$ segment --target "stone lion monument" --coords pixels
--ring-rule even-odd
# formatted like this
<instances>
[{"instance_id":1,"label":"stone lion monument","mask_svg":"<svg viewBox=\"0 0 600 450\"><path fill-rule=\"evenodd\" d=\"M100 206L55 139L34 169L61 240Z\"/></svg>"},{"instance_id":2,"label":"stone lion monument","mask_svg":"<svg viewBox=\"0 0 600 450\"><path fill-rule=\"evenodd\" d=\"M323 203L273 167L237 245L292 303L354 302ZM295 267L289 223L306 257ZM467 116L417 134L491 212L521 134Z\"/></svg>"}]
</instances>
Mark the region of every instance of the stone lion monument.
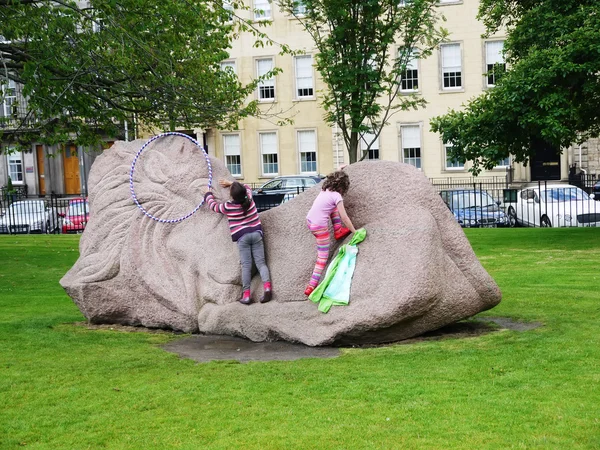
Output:
<instances>
[{"instance_id":1,"label":"stone lion monument","mask_svg":"<svg viewBox=\"0 0 600 450\"><path fill-rule=\"evenodd\" d=\"M343 203L356 227L365 227L368 236L360 245L348 306L336 306L324 315L303 293L316 259L315 241L305 224L305 216L321 186L314 187L281 206L261 213L265 250L273 287L273 301L263 304L256 302L263 290L258 276L254 276L252 286L253 305L242 305L237 301L241 294L241 272L238 252L229 232L226 218L202 207L193 216L177 224L163 224L146 217L132 201L129 186L129 174L134 157L145 141L118 142L95 160L89 176L90 220L80 240L80 258L59 282L90 322L137 325L195 332L241 336L254 341L284 340L313 346L388 342L412 337L474 315L501 302L500 289L479 262L459 225L423 174L410 165L384 161L361 162L345 168L352 183ZM134 180L136 196L150 214L163 218L177 218L194 209L203 199L202 187L208 183L208 167L204 155L192 142L177 136L166 136L151 143L136 163ZM222 162L211 157L214 177L213 190L217 199L224 202L230 194L215 181L220 178L233 179ZM342 242L332 243L332 258Z\"/></svg>"}]
</instances>

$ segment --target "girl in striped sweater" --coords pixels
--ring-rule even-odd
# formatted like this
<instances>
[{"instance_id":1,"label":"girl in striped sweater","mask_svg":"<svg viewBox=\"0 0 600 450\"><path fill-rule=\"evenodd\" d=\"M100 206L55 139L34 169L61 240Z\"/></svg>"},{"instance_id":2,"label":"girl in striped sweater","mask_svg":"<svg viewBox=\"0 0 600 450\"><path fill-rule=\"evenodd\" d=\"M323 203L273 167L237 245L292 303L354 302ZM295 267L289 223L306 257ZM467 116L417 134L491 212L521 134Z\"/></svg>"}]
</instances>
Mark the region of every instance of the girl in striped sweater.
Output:
<instances>
[{"instance_id":1,"label":"girl in striped sweater","mask_svg":"<svg viewBox=\"0 0 600 450\"><path fill-rule=\"evenodd\" d=\"M272 292L269 271L265 261L262 225L249 187L236 181L233 182L221 179L218 183L223 187L230 187L230 193L232 200L225 203L220 203L216 201L211 191L205 193L205 202L211 210L225 215L228 220L232 239L238 246L242 268L242 274L243 296L239 301L243 304L247 305L251 303L250 291L252 263L253 258L262 280L264 288L264 295L259 301L264 304L272 299Z\"/></svg>"},{"instance_id":2,"label":"girl in striped sweater","mask_svg":"<svg viewBox=\"0 0 600 450\"><path fill-rule=\"evenodd\" d=\"M328 175L322 186L322 190L315 200L307 216L307 226L317 240L317 260L309 283L304 293L309 296L317 286L328 260L330 240L329 223L330 218L333 225L335 239L340 239L356 231L345 210L342 196L348 191L350 183L348 175L340 170Z\"/></svg>"}]
</instances>

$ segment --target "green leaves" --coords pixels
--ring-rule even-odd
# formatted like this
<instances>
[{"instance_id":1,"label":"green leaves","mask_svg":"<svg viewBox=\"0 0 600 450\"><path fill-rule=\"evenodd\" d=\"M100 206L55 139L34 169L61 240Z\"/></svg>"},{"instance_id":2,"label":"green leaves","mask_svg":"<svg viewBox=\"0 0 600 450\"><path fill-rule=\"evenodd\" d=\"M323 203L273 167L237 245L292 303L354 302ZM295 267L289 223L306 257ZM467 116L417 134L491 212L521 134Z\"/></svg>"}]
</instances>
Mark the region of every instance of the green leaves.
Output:
<instances>
[{"instance_id":1,"label":"green leaves","mask_svg":"<svg viewBox=\"0 0 600 450\"><path fill-rule=\"evenodd\" d=\"M306 13L295 16L313 39L318 52L315 59L315 65L328 89L322 96L322 105L326 111L325 120L329 123L338 125L348 148L351 164L359 159L358 148L360 137L368 133L378 136L382 128L396 111L421 107L426 102L420 97L399 95L400 85L399 81L409 61L410 51L396 55L396 42L402 42L407 49L418 48L421 55L426 56L448 35L445 31L436 27L439 19L435 7L437 0L414 0L401 7L397 0L305 0ZM280 5L285 12L295 15L296 0L281 0ZM373 142L367 142L369 149Z\"/></svg>"},{"instance_id":2,"label":"green leaves","mask_svg":"<svg viewBox=\"0 0 600 450\"><path fill-rule=\"evenodd\" d=\"M187 0L179 2L165 2L158 0L92 0L88 8L81 8L76 2L10 1L0 9L0 34L8 40L0 46L5 65L0 70L2 75L22 84L28 110L21 112L35 121L35 131L24 126L21 138L34 133L37 139L50 143L67 139L84 145L98 140L100 134L119 136L125 120L163 128L172 126L201 127L219 126L234 127L239 118L256 112L256 105L244 103L256 86L256 82L244 87L233 73L221 70L220 62L227 57L235 29L228 11L213 2Z\"/></svg>"},{"instance_id":3,"label":"green leaves","mask_svg":"<svg viewBox=\"0 0 600 450\"><path fill-rule=\"evenodd\" d=\"M543 141L557 148L563 148L600 135L600 20L596 1L556 0L530 1L482 0L479 13L491 32L501 23L508 24L508 38L505 44L505 53L509 67L498 82L496 87L468 103L463 111L452 111L444 116L434 118L431 122L432 130L441 134L444 141L454 143L451 152L455 157L473 161L472 173L477 174L482 168L491 169L498 161L512 154L516 162L527 162L535 152L537 142Z\"/></svg>"}]
</instances>

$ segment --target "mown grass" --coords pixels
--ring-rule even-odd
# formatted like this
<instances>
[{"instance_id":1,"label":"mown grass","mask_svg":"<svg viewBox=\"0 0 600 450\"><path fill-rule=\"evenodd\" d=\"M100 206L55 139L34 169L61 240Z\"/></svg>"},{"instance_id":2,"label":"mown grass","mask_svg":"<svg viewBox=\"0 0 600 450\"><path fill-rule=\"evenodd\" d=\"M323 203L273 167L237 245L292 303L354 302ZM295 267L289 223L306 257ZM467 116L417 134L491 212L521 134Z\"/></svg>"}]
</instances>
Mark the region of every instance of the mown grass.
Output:
<instances>
[{"instance_id":1,"label":"mown grass","mask_svg":"<svg viewBox=\"0 0 600 450\"><path fill-rule=\"evenodd\" d=\"M308 359L289 362L217 362L198 364L165 352L158 345L179 337L168 334L133 333L88 329L71 324L84 319L57 282L77 258L77 236L4 236L0 240L0 448L71 449L98 448L123 449L478 449L600 449L600 229L501 229L466 231L475 251L504 293L502 304L483 314L544 323L542 327L527 332L501 331L471 338L430 341L368 349L347 349L338 359Z\"/></svg>"}]
</instances>

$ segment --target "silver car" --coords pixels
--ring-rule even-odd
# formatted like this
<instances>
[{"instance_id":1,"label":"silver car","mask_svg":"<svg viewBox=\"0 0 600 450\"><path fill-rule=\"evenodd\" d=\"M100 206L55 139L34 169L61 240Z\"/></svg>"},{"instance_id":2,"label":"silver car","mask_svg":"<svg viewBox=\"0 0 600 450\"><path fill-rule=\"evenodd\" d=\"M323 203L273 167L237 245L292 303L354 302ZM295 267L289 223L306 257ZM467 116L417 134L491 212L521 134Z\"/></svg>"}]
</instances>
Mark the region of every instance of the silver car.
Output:
<instances>
[{"instance_id":1,"label":"silver car","mask_svg":"<svg viewBox=\"0 0 600 450\"><path fill-rule=\"evenodd\" d=\"M43 200L25 200L12 203L3 213L0 217L0 233L6 234L33 233L50 233L56 231L59 227L59 223L58 212L53 208L47 206Z\"/></svg>"}]
</instances>

